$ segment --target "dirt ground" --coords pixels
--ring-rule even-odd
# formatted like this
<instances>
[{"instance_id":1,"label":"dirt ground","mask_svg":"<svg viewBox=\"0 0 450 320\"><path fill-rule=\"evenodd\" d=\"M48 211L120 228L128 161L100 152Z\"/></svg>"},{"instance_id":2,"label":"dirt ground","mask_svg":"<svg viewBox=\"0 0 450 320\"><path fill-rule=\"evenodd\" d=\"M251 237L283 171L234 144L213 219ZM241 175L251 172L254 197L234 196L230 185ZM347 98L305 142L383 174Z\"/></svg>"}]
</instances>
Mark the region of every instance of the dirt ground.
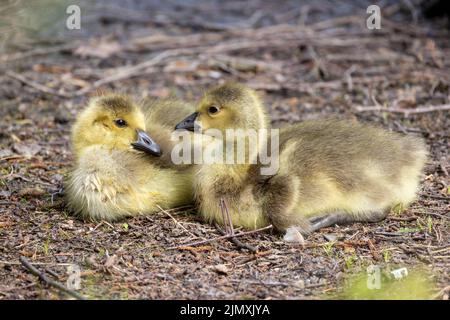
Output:
<instances>
[{"instance_id":1,"label":"dirt ground","mask_svg":"<svg viewBox=\"0 0 450 320\"><path fill-rule=\"evenodd\" d=\"M430 285L426 297L448 300L450 285L450 166L449 161L450 111L450 34L443 20L425 20L416 1L382 1L381 30L369 30L366 26L368 1L305 1L301 5L294 1L179 1L158 5L158 1L71 1L81 6L81 30L67 30L65 8L48 1L37 2L13 1L1 5L0 104L0 299L65 299L69 296L39 280L20 263L19 257L24 256L50 278L64 284L68 278L68 264L75 264L81 268L81 288L78 292L87 298L108 299L324 299L342 297L349 279L374 264L388 270L405 267L409 270L420 270ZM189 207L169 212L190 234L177 224L164 212L111 224L84 222L70 215L61 196L63 179L72 163L69 135L72 122L89 97L108 90L124 92L137 98L177 96L194 102L207 87L228 80L241 81L263 93L275 126L316 118L335 116L375 123L387 129L421 136L426 139L431 154L425 170L418 200L402 213L393 212L382 223L341 226L324 229L306 238L305 245L285 243L279 234L263 232L241 237L241 241L259 248L256 254L238 248L230 241L222 240L175 250L170 247L220 236L218 230L202 222Z\"/></svg>"}]
</instances>

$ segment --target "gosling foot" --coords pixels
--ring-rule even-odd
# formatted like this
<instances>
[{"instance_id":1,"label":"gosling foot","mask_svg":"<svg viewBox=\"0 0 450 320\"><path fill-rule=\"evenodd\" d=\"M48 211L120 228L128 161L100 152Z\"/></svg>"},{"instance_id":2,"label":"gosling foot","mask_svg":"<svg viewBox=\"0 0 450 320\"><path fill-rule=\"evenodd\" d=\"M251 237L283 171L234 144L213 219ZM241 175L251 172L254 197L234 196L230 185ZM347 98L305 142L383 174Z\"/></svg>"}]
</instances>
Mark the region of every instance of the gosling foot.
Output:
<instances>
[{"instance_id":1,"label":"gosling foot","mask_svg":"<svg viewBox=\"0 0 450 320\"><path fill-rule=\"evenodd\" d=\"M346 212L339 211L327 214L309 219L311 226L311 231L313 232L318 230L324 228L336 225L343 225L355 222L378 222L382 220L387 216L388 212L387 210L384 211L380 210L366 213L356 216Z\"/></svg>"}]
</instances>

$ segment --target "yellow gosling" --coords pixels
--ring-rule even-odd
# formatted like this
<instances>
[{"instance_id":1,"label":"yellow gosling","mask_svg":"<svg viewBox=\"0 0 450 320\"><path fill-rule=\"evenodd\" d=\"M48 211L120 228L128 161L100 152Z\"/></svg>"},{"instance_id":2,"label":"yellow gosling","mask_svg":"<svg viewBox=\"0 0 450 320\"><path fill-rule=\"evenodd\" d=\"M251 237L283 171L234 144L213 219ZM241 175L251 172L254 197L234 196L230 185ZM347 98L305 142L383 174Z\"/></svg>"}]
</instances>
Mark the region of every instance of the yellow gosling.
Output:
<instances>
[{"instance_id":1,"label":"yellow gosling","mask_svg":"<svg viewBox=\"0 0 450 320\"><path fill-rule=\"evenodd\" d=\"M222 197L227 204L234 225L254 230L272 223L276 229L283 231L290 227L296 227L304 234L332 225L360 221L377 221L383 219L392 207L399 204L406 206L414 200L419 185L420 175L427 157L426 147L421 139L390 132L372 126L344 120L316 120L285 127L280 130L279 171L271 176L260 175L261 164L203 164L197 166L197 173L194 179L194 188L200 213L208 221L224 224L219 204ZM202 132L214 128L222 131L224 137L226 129L261 129L270 128L265 108L256 92L242 85L229 83L208 91L198 105L195 113L179 123L175 129L185 129L193 131L195 126ZM258 150L249 150L248 155L255 157ZM260 144L252 148L259 148Z\"/></svg>"},{"instance_id":2,"label":"yellow gosling","mask_svg":"<svg viewBox=\"0 0 450 320\"><path fill-rule=\"evenodd\" d=\"M161 154L170 153L170 129L159 131L170 123L169 119L154 119L151 115L147 115L127 96L112 94L92 99L89 104L79 115L72 129L72 144L75 157L75 164L65 184L67 202L70 209L84 218L95 220L117 220L123 217L154 213L159 210L158 206L165 208L171 208L192 203L192 175L190 169L177 170L169 163L161 167ZM158 138L164 137L163 141L155 141L145 130L157 133ZM157 121L167 121L160 128ZM158 104L153 103L153 107L160 108ZM180 109L179 113L187 112Z\"/></svg>"}]
</instances>

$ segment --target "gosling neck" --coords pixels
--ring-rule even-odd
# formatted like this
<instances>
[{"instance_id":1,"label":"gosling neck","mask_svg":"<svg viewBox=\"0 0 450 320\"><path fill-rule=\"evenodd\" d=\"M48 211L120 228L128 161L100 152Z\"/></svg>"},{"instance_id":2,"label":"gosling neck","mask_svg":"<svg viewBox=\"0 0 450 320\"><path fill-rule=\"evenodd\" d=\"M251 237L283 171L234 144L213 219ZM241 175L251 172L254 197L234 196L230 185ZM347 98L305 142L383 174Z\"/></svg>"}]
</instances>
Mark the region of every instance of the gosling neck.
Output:
<instances>
[{"instance_id":1,"label":"gosling neck","mask_svg":"<svg viewBox=\"0 0 450 320\"><path fill-rule=\"evenodd\" d=\"M223 140L214 142L223 147L223 160L221 163L207 164L204 165L204 170L207 170L217 178L225 178L228 182L235 184L237 189L242 185L244 185L250 174L254 174L256 169L260 167L259 158L263 146L267 147L268 140L268 136L265 131L255 131L257 133L250 136L245 136L243 141L238 142L234 140L227 145ZM243 145L245 149L241 149Z\"/></svg>"}]
</instances>

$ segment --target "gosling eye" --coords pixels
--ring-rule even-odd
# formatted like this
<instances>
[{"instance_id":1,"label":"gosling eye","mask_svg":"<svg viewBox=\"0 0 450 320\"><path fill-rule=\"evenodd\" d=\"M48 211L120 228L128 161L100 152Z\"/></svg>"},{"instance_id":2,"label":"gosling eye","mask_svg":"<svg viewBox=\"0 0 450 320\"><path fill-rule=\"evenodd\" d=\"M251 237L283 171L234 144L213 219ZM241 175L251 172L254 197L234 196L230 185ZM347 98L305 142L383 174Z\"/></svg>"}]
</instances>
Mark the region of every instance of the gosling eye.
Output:
<instances>
[{"instance_id":1,"label":"gosling eye","mask_svg":"<svg viewBox=\"0 0 450 320\"><path fill-rule=\"evenodd\" d=\"M117 127L118 127L122 128L127 126L127 122L125 120L121 119L118 119L114 120L115 123Z\"/></svg>"},{"instance_id":2,"label":"gosling eye","mask_svg":"<svg viewBox=\"0 0 450 320\"><path fill-rule=\"evenodd\" d=\"M217 114L220 110L218 107L213 105L214 106L210 106L208 109L208 114L213 115Z\"/></svg>"}]
</instances>

